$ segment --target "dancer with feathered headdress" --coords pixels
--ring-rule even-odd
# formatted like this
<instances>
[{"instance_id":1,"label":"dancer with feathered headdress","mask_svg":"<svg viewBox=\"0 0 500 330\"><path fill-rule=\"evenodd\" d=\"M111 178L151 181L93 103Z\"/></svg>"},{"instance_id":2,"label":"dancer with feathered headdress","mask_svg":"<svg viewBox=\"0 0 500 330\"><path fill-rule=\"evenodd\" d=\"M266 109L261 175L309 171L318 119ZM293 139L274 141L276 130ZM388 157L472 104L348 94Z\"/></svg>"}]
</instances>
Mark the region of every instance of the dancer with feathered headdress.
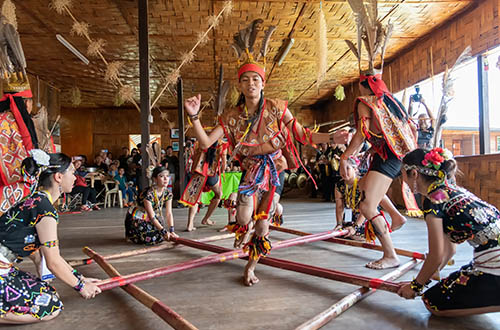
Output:
<instances>
[{"instance_id":1,"label":"dancer with feathered headdress","mask_svg":"<svg viewBox=\"0 0 500 330\"><path fill-rule=\"evenodd\" d=\"M360 81L359 88L362 96L358 97L355 103L354 116L358 128L349 145L341 157L341 173L346 173L347 162L350 156L355 155L365 140L370 142L375 153L370 170L359 183L363 197L358 208L367 220L365 235L368 240L374 240L375 236L380 240L383 247L384 254L381 259L368 263L367 267L375 269L381 269L399 266L399 260L396 254L389 234L391 229L384 216L377 208L392 182L400 174L402 157L416 147L415 130L403 105L393 97L382 79L381 71L375 69L376 56L380 54L382 64L389 38L392 32L392 27L390 23L385 27L378 19L377 0L368 1L365 5L364 0L348 0L356 19L358 34L357 46L350 41L346 41L349 47L356 56L358 60L360 72ZM361 72L362 49L362 43L365 47L368 55L369 69ZM394 230L401 227L406 220L401 216L392 219L392 226Z\"/></svg>"},{"instance_id":2,"label":"dancer with feathered headdress","mask_svg":"<svg viewBox=\"0 0 500 330\"><path fill-rule=\"evenodd\" d=\"M280 186L280 175L284 170L298 167L295 147L292 138L303 144L313 144L333 141L333 137L325 133L315 133L299 124L288 109L285 101L264 98L263 91L265 84L265 68L268 45L275 26L270 26L266 30L259 50L254 51L254 46L264 21L257 18L246 28L239 31L234 37L233 48L241 65L240 58L244 60L238 71L238 86L241 93L237 106L225 110L220 118L219 123L210 134L206 134L198 118L198 112L200 108L200 94L185 101L185 108L193 123L194 132L202 148L206 148L225 135L229 142L232 156L239 160L244 172L238 191L237 204L236 223L230 225L229 229L236 234L235 247L243 246L249 253L250 257L244 273L245 284L250 286L259 282L254 272L258 259L271 251L271 243L268 238L270 217L274 212L277 201L275 192ZM256 230L250 240L252 228Z\"/></svg>"}]
</instances>

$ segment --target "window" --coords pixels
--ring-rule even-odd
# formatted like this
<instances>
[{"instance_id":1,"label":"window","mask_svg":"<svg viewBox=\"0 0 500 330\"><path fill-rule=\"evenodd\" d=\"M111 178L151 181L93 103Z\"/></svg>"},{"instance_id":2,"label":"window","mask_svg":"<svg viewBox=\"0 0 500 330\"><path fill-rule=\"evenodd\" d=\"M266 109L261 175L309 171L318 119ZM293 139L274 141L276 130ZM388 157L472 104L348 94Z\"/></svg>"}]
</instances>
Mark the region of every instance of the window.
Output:
<instances>
[{"instance_id":1,"label":"window","mask_svg":"<svg viewBox=\"0 0 500 330\"><path fill-rule=\"evenodd\" d=\"M137 143L138 145L141 141L141 135L139 134L130 134L129 137L129 150L132 150L133 148L137 148ZM152 144L155 142L159 144L161 147L161 135L159 134L150 134L150 143Z\"/></svg>"},{"instance_id":2,"label":"window","mask_svg":"<svg viewBox=\"0 0 500 330\"><path fill-rule=\"evenodd\" d=\"M492 153L500 152L500 141L498 136L500 129L500 93L496 92L500 83L500 47L495 47L487 56L488 63L489 70L488 68L489 106L490 137L490 147Z\"/></svg>"}]
</instances>

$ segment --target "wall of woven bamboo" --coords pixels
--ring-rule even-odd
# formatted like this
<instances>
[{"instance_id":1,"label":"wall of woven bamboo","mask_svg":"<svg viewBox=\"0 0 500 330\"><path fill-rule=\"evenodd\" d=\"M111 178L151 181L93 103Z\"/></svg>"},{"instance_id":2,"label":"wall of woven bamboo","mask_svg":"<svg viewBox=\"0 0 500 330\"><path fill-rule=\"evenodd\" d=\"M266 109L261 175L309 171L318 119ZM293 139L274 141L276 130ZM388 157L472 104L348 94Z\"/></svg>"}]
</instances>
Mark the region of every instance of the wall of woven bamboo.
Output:
<instances>
[{"instance_id":1,"label":"wall of woven bamboo","mask_svg":"<svg viewBox=\"0 0 500 330\"><path fill-rule=\"evenodd\" d=\"M498 183L500 180L500 154L492 154L492 155L457 157L456 159L460 170L463 174L457 176L457 182L459 185L464 187L487 202L500 208L500 189Z\"/></svg>"},{"instance_id":2,"label":"wall of woven bamboo","mask_svg":"<svg viewBox=\"0 0 500 330\"><path fill-rule=\"evenodd\" d=\"M187 96L200 91L204 99L208 98L216 85L217 65L223 63L228 77L234 76L236 66L230 46L233 34L256 18L264 18L267 24L274 24L278 26L270 46L268 71L271 71L273 61L294 26L295 44L281 67L275 66L266 89L268 97L290 98L294 107L306 106L329 94L338 83L353 79L357 74L357 64L354 56L348 53L344 39L355 40L356 30L350 7L345 0L322 1L328 28L328 60L329 70L325 81L319 88L308 88L315 80L316 53L315 48L316 24L319 1L279 1L275 0L261 1L234 0L234 9L209 36L211 41L197 49L194 62L181 70ZM19 30L27 58L29 70L62 90L62 106L70 106L70 89L76 85L81 91L81 107L113 107L117 87L103 80L105 66L99 59L93 58L88 66L84 65L54 38L58 32L84 53L87 47L85 38L69 35L73 22L68 15L60 15L50 8L48 0L25 0L16 2ZM150 50L152 59L151 78L152 95L162 83L162 79L180 62L182 52L188 51L196 42L198 33L207 30L207 17L219 13L224 2L220 0L150 0ZM138 79L137 2L112 0L73 0L72 13L78 20L89 24L90 36L95 39L105 39L104 56L108 61L121 61L126 63L119 75L125 83L135 87L138 100ZM386 22L390 18L395 24L395 32L388 49L388 56L392 57L417 39L460 12L477 2L476 0L379 0L379 12ZM175 92L166 92L160 101L160 106L171 107L176 105Z\"/></svg>"}]
</instances>

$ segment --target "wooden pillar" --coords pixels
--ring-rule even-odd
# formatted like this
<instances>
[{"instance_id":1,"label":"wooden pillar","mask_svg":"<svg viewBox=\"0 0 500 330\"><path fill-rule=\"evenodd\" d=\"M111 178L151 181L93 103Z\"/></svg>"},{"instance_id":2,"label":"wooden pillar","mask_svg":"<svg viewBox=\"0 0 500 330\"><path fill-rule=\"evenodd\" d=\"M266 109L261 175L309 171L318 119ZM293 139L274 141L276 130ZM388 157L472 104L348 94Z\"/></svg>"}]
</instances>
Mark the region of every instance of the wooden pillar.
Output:
<instances>
[{"instance_id":1,"label":"wooden pillar","mask_svg":"<svg viewBox=\"0 0 500 330\"><path fill-rule=\"evenodd\" d=\"M148 0L138 0L138 14L139 36L139 54L140 76L140 103L141 113L140 117L141 133L141 145L142 167L141 175L139 179L139 189L144 189L148 184L146 173L146 171L149 165L149 158L146 150L146 146L150 140L150 133L149 120L150 116L149 63L149 47L148 24Z\"/></svg>"},{"instance_id":2,"label":"wooden pillar","mask_svg":"<svg viewBox=\"0 0 500 330\"><path fill-rule=\"evenodd\" d=\"M478 72L479 114L479 144L480 154L490 154L490 138L489 115L489 105L488 82L488 64L487 60L486 55L479 55L477 58L478 68Z\"/></svg>"},{"instance_id":3,"label":"wooden pillar","mask_svg":"<svg viewBox=\"0 0 500 330\"><path fill-rule=\"evenodd\" d=\"M185 167L184 147L185 141L184 126L184 108L183 91L183 87L182 78L179 77L177 84L178 109L179 138L179 152L178 156L179 162L179 185L181 195L184 190L186 184L185 179Z\"/></svg>"}]
</instances>

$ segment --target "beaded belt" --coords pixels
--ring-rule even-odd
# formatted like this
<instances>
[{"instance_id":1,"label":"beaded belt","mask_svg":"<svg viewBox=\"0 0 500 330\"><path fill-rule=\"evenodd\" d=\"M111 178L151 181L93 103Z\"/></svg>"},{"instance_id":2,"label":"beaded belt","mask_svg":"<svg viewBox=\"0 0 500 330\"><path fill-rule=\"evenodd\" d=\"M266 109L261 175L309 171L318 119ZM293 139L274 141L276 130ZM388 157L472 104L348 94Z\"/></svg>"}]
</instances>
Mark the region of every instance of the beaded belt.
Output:
<instances>
[{"instance_id":1,"label":"beaded belt","mask_svg":"<svg viewBox=\"0 0 500 330\"><path fill-rule=\"evenodd\" d=\"M492 223L485 228L479 232L475 234L473 238L469 240L469 243L475 248L488 243L488 241L493 240L499 240L499 245L500 243L500 220L495 221L497 222Z\"/></svg>"}]
</instances>

